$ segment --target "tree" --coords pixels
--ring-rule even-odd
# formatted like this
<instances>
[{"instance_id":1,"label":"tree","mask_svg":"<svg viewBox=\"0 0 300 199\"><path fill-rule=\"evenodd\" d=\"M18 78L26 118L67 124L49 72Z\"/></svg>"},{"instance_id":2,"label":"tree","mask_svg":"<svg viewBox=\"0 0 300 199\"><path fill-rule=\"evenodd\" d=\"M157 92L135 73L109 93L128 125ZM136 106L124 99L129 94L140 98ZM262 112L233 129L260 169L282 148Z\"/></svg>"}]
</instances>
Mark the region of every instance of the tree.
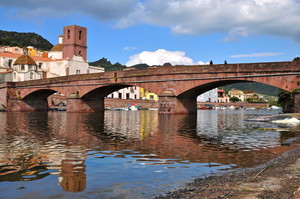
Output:
<instances>
[{"instance_id":1,"label":"tree","mask_svg":"<svg viewBox=\"0 0 300 199\"><path fill-rule=\"evenodd\" d=\"M164 63L163 66L172 66L172 64L167 62L168 63Z\"/></svg>"},{"instance_id":2,"label":"tree","mask_svg":"<svg viewBox=\"0 0 300 199\"><path fill-rule=\"evenodd\" d=\"M293 98L292 93L291 93L287 91L283 90L279 93L278 98L278 103L282 108L284 113L285 112L292 112L293 104Z\"/></svg>"},{"instance_id":3,"label":"tree","mask_svg":"<svg viewBox=\"0 0 300 199\"><path fill-rule=\"evenodd\" d=\"M237 97L230 97L230 99L228 99L232 102L236 102L241 100Z\"/></svg>"},{"instance_id":4,"label":"tree","mask_svg":"<svg viewBox=\"0 0 300 199\"><path fill-rule=\"evenodd\" d=\"M292 60L294 61L300 61L300 57L297 57Z\"/></svg>"},{"instance_id":5,"label":"tree","mask_svg":"<svg viewBox=\"0 0 300 199\"><path fill-rule=\"evenodd\" d=\"M211 65L213 65L213 61L211 59L210 64Z\"/></svg>"},{"instance_id":6,"label":"tree","mask_svg":"<svg viewBox=\"0 0 300 199\"><path fill-rule=\"evenodd\" d=\"M228 64L227 63L226 59L224 62L224 65Z\"/></svg>"}]
</instances>

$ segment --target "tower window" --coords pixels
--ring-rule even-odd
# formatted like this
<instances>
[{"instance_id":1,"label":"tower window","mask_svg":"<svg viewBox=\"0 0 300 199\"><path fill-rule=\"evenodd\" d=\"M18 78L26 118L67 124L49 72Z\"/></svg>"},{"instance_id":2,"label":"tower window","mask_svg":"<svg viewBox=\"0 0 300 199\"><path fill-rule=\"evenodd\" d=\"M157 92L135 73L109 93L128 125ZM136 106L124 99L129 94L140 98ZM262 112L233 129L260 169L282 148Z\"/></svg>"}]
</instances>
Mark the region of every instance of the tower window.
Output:
<instances>
[{"instance_id":1,"label":"tower window","mask_svg":"<svg viewBox=\"0 0 300 199\"><path fill-rule=\"evenodd\" d=\"M68 30L68 39L70 39L70 30Z\"/></svg>"},{"instance_id":2,"label":"tower window","mask_svg":"<svg viewBox=\"0 0 300 199\"><path fill-rule=\"evenodd\" d=\"M79 40L81 40L82 35L82 31L80 29L79 34Z\"/></svg>"}]
</instances>

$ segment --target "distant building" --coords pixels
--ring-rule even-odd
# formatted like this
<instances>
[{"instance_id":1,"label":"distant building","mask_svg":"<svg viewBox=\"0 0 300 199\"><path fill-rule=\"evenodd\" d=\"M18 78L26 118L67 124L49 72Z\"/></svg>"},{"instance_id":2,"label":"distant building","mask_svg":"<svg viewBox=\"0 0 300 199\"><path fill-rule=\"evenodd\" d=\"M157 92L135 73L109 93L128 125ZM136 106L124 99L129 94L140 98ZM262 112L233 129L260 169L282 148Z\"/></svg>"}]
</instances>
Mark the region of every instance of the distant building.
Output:
<instances>
[{"instance_id":1,"label":"distant building","mask_svg":"<svg viewBox=\"0 0 300 199\"><path fill-rule=\"evenodd\" d=\"M145 88L140 88L141 98L142 99L151 100L158 101L158 95L149 91L144 89Z\"/></svg>"},{"instance_id":2,"label":"distant building","mask_svg":"<svg viewBox=\"0 0 300 199\"><path fill-rule=\"evenodd\" d=\"M62 59L63 43L63 35L59 35L58 40L58 44L57 44L53 47L52 48L49 52L48 55L49 58L56 59Z\"/></svg>"},{"instance_id":3,"label":"distant building","mask_svg":"<svg viewBox=\"0 0 300 199\"><path fill-rule=\"evenodd\" d=\"M213 89L202 94L197 97L197 101L200 102L217 102L218 100L218 89L216 88L214 89Z\"/></svg>"},{"instance_id":4,"label":"distant building","mask_svg":"<svg viewBox=\"0 0 300 199\"><path fill-rule=\"evenodd\" d=\"M68 26L64 27L63 42L63 53L62 55L63 59L71 59L74 55L77 56L81 56L85 62L86 60L87 62L87 30L86 28L75 25L70 25L72 26Z\"/></svg>"},{"instance_id":5,"label":"distant building","mask_svg":"<svg viewBox=\"0 0 300 199\"><path fill-rule=\"evenodd\" d=\"M245 96L244 91L240 90L231 90L228 92L228 96L231 97L236 97L240 99L241 101L245 101Z\"/></svg>"},{"instance_id":6,"label":"distant building","mask_svg":"<svg viewBox=\"0 0 300 199\"><path fill-rule=\"evenodd\" d=\"M135 86L134 87L130 87L122 89L119 90L114 92L107 96L107 98L122 99L129 99L127 100L134 99L140 99L140 88Z\"/></svg>"},{"instance_id":7,"label":"distant building","mask_svg":"<svg viewBox=\"0 0 300 199\"><path fill-rule=\"evenodd\" d=\"M42 78L42 74L38 73L36 62L28 55L20 55L16 60L13 65L13 81L24 81L36 79L40 79Z\"/></svg>"},{"instance_id":8,"label":"distant building","mask_svg":"<svg viewBox=\"0 0 300 199\"><path fill-rule=\"evenodd\" d=\"M87 50L86 43L87 34L86 28L74 25L70 26L64 27L64 34L63 38L67 38L68 42L63 42L61 36L59 38L59 44L53 47L49 53L49 57L45 57L45 53L41 56L28 55L33 54L38 55L39 53L32 47L27 48L22 55L5 51L0 53L0 72L4 72L0 76L0 82L8 81L23 81L33 79L37 79L80 74L103 72L105 68L89 66L89 64L86 60Z\"/></svg>"},{"instance_id":9,"label":"distant building","mask_svg":"<svg viewBox=\"0 0 300 199\"><path fill-rule=\"evenodd\" d=\"M21 55L22 53L23 55L23 49L17 46L12 47L6 46L4 47L2 47L0 51L1 52L8 52Z\"/></svg>"},{"instance_id":10,"label":"distant building","mask_svg":"<svg viewBox=\"0 0 300 199\"><path fill-rule=\"evenodd\" d=\"M221 103L226 103L230 102L229 97L225 95L225 91L220 89L218 89L218 102Z\"/></svg>"}]
</instances>

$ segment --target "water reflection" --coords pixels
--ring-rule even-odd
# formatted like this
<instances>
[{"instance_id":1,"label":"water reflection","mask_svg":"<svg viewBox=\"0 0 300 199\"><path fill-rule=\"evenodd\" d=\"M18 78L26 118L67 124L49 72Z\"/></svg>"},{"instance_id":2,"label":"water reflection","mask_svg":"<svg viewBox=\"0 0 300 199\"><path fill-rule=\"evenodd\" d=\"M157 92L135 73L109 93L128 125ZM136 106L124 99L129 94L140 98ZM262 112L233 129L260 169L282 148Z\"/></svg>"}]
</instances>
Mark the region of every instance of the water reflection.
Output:
<instances>
[{"instance_id":1,"label":"water reflection","mask_svg":"<svg viewBox=\"0 0 300 199\"><path fill-rule=\"evenodd\" d=\"M266 161L279 155L290 148L286 146L282 147L279 143L294 134L269 130L262 130L258 127L281 128L287 127L276 124L262 124L245 122L245 118L261 114L268 114L264 112L220 111L198 111L198 115L159 115L154 111L107 111L103 113L69 113L53 112L45 113L41 112L33 113L0 113L0 167L0 184L6 182L24 182L23 187L30 186L25 182L36 181L41 181L45 183L36 191L42 194L44 189L46 190L49 183L60 185L61 190L55 189L53 193L48 193L49 198L59 193L62 197L67 192L84 194L84 197L91 197L103 194L107 197L121 196L125 198L135 197L139 198L147 190L152 193L173 186L169 184L180 182L191 177L240 167L251 167ZM10 183L9 188L15 191L19 185ZM8 189L0 190L1 193L9 193ZM297 129L298 125L291 128Z\"/></svg>"}]
</instances>

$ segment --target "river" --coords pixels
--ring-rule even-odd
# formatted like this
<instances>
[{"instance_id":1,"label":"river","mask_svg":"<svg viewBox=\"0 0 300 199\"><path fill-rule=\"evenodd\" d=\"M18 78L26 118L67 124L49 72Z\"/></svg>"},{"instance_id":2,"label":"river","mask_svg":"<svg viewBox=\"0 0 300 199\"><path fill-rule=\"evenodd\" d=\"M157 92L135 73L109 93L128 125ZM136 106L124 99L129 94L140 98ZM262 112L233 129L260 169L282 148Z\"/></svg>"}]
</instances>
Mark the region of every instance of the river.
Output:
<instances>
[{"instance_id":1,"label":"river","mask_svg":"<svg viewBox=\"0 0 300 199\"><path fill-rule=\"evenodd\" d=\"M129 198L151 198L182 186L197 177L235 170L241 168L253 167L279 156L284 152L290 149L290 146L281 146L281 142L294 136L293 131L299 129L299 125L288 126L283 124L246 122L245 119L262 115L277 114L275 110L198 110L196 115L158 115L157 111L106 111L102 113L33 112L0 112L0 198Z\"/></svg>"}]
</instances>

